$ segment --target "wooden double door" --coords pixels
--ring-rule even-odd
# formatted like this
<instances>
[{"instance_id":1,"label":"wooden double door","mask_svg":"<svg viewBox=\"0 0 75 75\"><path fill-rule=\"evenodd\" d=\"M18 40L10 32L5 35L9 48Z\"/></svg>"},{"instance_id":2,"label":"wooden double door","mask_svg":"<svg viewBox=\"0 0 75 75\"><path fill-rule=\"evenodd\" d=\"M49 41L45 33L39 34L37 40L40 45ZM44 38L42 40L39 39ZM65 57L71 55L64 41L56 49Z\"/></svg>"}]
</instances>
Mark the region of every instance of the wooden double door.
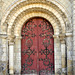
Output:
<instances>
[{"instance_id":1,"label":"wooden double door","mask_svg":"<svg viewBox=\"0 0 75 75\"><path fill-rule=\"evenodd\" d=\"M21 47L21 73L24 74L29 74L44 75L49 75L54 73L54 42L53 35L54 33L52 25L45 19L44 18L36 17L34 18L32 18L25 23L22 29L21 36L22 34Z\"/></svg>"}]
</instances>

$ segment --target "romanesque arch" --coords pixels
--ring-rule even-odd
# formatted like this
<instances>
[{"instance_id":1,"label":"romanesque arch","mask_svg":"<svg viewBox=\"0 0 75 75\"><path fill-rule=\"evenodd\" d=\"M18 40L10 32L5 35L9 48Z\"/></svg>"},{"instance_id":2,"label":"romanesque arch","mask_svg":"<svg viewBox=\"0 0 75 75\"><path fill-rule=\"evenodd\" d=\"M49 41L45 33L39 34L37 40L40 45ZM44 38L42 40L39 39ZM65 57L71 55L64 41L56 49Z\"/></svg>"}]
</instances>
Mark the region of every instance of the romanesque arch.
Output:
<instances>
[{"instance_id":1,"label":"romanesque arch","mask_svg":"<svg viewBox=\"0 0 75 75\"><path fill-rule=\"evenodd\" d=\"M66 72L64 72L67 66L66 62L65 64L66 59L65 61L66 45L65 47L66 43L65 45L66 40L65 42L66 37L64 36L71 36L71 29L67 29L69 25L71 28L71 25L70 25L68 17L67 12L63 7L64 6L62 6L56 2L54 4L54 0L53 1L41 0L43 1L37 0L38 1L32 0L26 0L20 1L20 0L18 1L9 8L6 14L3 19L1 25L2 23L2 28L4 25L4 29L2 31L5 35L6 33L8 37L7 38L9 41L9 56L10 54L9 61L9 71L10 69L9 73L11 74L16 73L14 74L19 73L20 75L21 71L21 37L22 39L21 34L21 30L24 24L29 18L36 17L42 17L48 20L52 25L54 29L54 48L55 54L54 52L55 56L54 54L55 60L55 74L60 73L62 70L62 73L65 73L66 75ZM68 39L71 41L71 38ZM64 62L64 63L62 62L63 60ZM70 50L69 48L68 50ZM14 53L14 57L13 55ZM11 59L12 57L12 61ZM15 60L17 61L14 61Z\"/></svg>"}]
</instances>

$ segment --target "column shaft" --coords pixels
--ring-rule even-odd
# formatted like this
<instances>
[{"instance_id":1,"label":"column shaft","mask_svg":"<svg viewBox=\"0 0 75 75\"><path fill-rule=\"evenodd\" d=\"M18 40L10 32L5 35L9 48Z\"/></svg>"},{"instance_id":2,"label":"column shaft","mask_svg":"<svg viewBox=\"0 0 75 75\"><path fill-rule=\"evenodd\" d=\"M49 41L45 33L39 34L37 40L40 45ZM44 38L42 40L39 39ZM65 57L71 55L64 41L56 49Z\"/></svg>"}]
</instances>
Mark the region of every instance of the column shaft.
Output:
<instances>
[{"instance_id":1,"label":"column shaft","mask_svg":"<svg viewBox=\"0 0 75 75\"><path fill-rule=\"evenodd\" d=\"M54 35L54 53L55 61L54 59L55 63L55 75L60 75L61 73L61 51L60 40L58 36Z\"/></svg>"},{"instance_id":2,"label":"column shaft","mask_svg":"<svg viewBox=\"0 0 75 75\"><path fill-rule=\"evenodd\" d=\"M65 44L65 40L62 40L61 43L61 53L62 61L61 59L62 63L62 70L61 74L64 75L68 74L66 72L67 67L66 64L67 59L66 61L66 51Z\"/></svg>"},{"instance_id":3,"label":"column shaft","mask_svg":"<svg viewBox=\"0 0 75 75\"><path fill-rule=\"evenodd\" d=\"M14 74L14 43L9 43L9 74Z\"/></svg>"},{"instance_id":4,"label":"column shaft","mask_svg":"<svg viewBox=\"0 0 75 75\"><path fill-rule=\"evenodd\" d=\"M73 47L72 42L72 37L71 36L66 38L67 48L67 75L74 75L72 74L73 72L73 66L72 68L73 64L73 63L72 59L73 61L72 57L73 53L72 52L73 50L72 45Z\"/></svg>"},{"instance_id":5,"label":"column shaft","mask_svg":"<svg viewBox=\"0 0 75 75\"><path fill-rule=\"evenodd\" d=\"M19 36L15 38L15 47L14 54L15 52L14 61L15 59L14 63L15 67L14 65L15 74L21 74L21 36L20 38Z\"/></svg>"}]
</instances>

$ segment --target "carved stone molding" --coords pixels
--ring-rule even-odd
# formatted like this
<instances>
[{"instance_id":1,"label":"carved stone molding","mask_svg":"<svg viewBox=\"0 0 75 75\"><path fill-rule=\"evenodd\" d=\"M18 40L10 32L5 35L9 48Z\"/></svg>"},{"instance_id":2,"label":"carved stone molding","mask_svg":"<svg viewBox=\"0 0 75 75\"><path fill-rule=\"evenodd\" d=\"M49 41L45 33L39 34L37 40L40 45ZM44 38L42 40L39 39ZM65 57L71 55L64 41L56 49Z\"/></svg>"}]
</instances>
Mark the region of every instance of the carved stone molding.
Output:
<instances>
[{"instance_id":1,"label":"carved stone molding","mask_svg":"<svg viewBox=\"0 0 75 75\"><path fill-rule=\"evenodd\" d=\"M61 29L61 25L57 17L55 16L54 15L54 14L47 10L42 8L35 8L37 7L29 9L28 9L24 11L20 14L19 14L13 24L11 30L12 28L11 32L13 36L15 30L13 29L15 29L15 25L17 25L18 21L19 23L21 18L21 21L23 17L27 15L28 15L34 11L34 13L35 15L37 11L38 15L41 11L41 16L44 12L44 14L48 14L50 17L54 19L54 23L55 21L58 25L58 27L59 27L61 32L65 31ZM34 17L35 17L35 16L34 15Z\"/></svg>"}]
</instances>

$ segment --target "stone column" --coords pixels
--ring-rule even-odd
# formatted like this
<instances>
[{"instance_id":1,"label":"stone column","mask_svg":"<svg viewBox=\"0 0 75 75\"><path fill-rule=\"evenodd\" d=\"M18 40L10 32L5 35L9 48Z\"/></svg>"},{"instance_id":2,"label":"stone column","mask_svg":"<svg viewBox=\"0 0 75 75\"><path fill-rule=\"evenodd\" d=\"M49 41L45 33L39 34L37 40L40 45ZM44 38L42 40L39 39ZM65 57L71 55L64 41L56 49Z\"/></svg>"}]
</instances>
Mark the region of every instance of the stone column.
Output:
<instances>
[{"instance_id":1,"label":"stone column","mask_svg":"<svg viewBox=\"0 0 75 75\"><path fill-rule=\"evenodd\" d=\"M73 75L75 75L75 0L72 1L73 6L72 4L73 8L73 20L72 18L73 22Z\"/></svg>"},{"instance_id":2,"label":"stone column","mask_svg":"<svg viewBox=\"0 0 75 75\"><path fill-rule=\"evenodd\" d=\"M19 74L20 75L21 73L21 37L19 36L18 35L15 39L15 51L14 52L15 54L14 58L15 62L14 61L15 69L15 74Z\"/></svg>"},{"instance_id":3,"label":"stone column","mask_svg":"<svg viewBox=\"0 0 75 75\"><path fill-rule=\"evenodd\" d=\"M10 36L9 39L9 73L10 75L14 75L14 36Z\"/></svg>"},{"instance_id":4,"label":"stone column","mask_svg":"<svg viewBox=\"0 0 75 75\"><path fill-rule=\"evenodd\" d=\"M60 34L62 35L60 35L61 47L61 58L62 68L61 75L66 75L67 73L66 69L67 70L66 60L67 62L66 57L67 52L66 54L65 42L65 35Z\"/></svg>"},{"instance_id":5,"label":"stone column","mask_svg":"<svg viewBox=\"0 0 75 75\"><path fill-rule=\"evenodd\" d=\"M72 55L74 54L72 53L73 51L72 37L72 33L66 33L66 39L67 51L67 75L75 75L75 74L71 74L73 73L73 66L72 68L73 64L73 60L72 62L73 58ZM75 58L74 57L74 59L75 59ZM75 66L75 65L74 64L74 66Z\"/></svg>"},{"instance_id":6,"label":"stone column","mask_svg":"<svg viewBox=\"0 0 75 75\"><path fill-rule=\"evenodd\" d=\"M14 58L13 60L14 56L14 42L10 42L9 45L9 74L14 74Z\"/></svg>"},{"instance_id":7,"label":"stone column","mask_svg":"<svg viewBox=\"0 0 75 75\"><path fill-rule=\"evenodd\" d=\"M58 35L54 35L54 56L55 68L55 75L60 75L61 73L61 51L60 40Z\"/></svg>"}]
</instances>

